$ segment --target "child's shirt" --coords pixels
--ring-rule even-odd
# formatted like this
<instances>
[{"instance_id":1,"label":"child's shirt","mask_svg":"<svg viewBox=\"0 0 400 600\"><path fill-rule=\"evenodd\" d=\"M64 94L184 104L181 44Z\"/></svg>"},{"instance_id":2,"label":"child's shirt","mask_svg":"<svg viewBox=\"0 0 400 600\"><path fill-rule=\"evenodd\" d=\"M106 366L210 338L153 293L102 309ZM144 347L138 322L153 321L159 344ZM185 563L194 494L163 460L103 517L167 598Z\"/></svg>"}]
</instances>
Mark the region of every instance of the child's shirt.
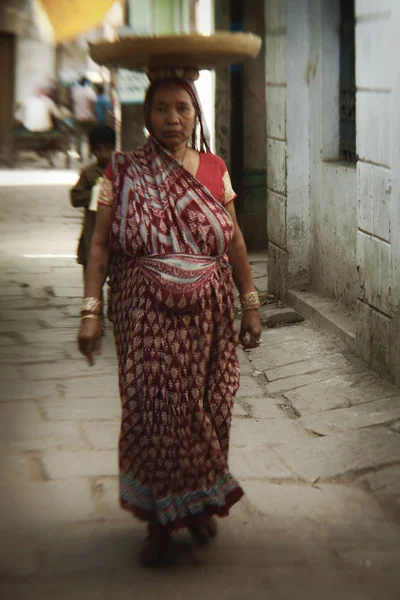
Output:
<instances>
[{"instance_id":1,"label":"child's shirt","mask_svg":"<svg viewBox=\"0 0 400 600\"><path fill-rule=\"evenodd\" d=\"M78 182L70 191L70 200L73 207L85 209L82 230L78 245L77 258L77 264L86 265L89 259L90 247L96 220L96 212L88 210L91 198L92 189L100 178L103 178L104 168L95 162L82 169Z\"/></svg>"}]
</instances>

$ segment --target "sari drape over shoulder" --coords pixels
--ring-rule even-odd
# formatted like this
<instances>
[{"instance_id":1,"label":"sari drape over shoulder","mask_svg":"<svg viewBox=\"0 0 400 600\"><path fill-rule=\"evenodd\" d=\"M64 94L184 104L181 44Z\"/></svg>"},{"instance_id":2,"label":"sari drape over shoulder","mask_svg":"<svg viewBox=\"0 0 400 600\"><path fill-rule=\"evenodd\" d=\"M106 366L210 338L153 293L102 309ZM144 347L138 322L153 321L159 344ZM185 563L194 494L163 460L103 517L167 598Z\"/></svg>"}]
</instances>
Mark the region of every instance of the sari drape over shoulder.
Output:
<instances>
[{"instance_id":1,"label":"sari drape over shoulder","mask_svg":"<svg viewBox=\"0 0 400 600\"><path fill-rule=\"evenodd\" d=\"M122 420L119 445L120 491L121 506L146 520L156 520L172 530L186 525L190 519L229 514L229 508L244 495L241 488L228 469L229 435L235 394L239 384L239 373L234 326L234 302L232 272L225 253L234 234L232 219L224 207L204 186L152 138L144 148L136 152L114 154L112 168L113 212L110 241L112 254L111 299L119 372L119 383L122 406Z\"/></svg>"}]
</instances>

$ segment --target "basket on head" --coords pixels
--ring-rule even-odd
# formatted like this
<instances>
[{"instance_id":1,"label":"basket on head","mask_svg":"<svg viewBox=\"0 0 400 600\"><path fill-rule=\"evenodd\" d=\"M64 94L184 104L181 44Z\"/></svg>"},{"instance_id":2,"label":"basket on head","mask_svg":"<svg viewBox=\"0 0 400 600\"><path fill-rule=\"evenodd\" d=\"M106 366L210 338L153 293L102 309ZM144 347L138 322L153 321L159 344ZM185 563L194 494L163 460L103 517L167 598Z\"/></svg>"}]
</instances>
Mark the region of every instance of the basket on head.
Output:
<instances>
[{"instance_id":1,"label":"basket on head","mask_svg":"<svg viewBox=\"0 0 400 600\"><path fill-rule=\"evenodd\" d=\"M121 37L118 41L94 43L90 45L90 55L95 62L109 68L122 68L138 71L154 71L173 68L200 69L212 69L239 63L249 58L256 58L260 50L262 42L261 37L248 33L218 32L210 35L194 34L179 34L156 36L133 36Z\"/></svg>"}]
</instances>

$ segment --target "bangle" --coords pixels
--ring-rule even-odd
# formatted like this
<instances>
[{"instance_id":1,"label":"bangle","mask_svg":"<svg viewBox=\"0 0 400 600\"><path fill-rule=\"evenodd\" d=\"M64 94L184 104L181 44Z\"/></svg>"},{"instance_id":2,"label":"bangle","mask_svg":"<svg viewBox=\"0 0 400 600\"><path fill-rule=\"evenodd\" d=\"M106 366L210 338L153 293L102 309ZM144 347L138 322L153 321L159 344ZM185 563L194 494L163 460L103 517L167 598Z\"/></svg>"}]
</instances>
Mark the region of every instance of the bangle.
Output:
<instances>
[{"instance_id":1,"label":"bangle","mask_svg":"<svg viewBox=\"0 0 400 600\"><path fill-rule=\"evenodd\" d=\"M100 315L93 314L89 314L87 315L81 316L81 321L85 320L86 319L94 319L98 320L100 319Z\"/></svg>"},{"instance_id":2,"label":"bangle","mask_svg":"<svg viewBox=\"0 0 400 600\"><path fill-rule=\"evenodd\" d=\"M101 314L102 302L96 298L92 297L88 297L83 299L81 307L81 313L88 312L92 312L96 314Z\"/></svg>"},{"instance_id":3,"label":"bangle","mask_svg":"<svg viewBox=\"0 0 400 600\"><path fill-rule=\"evenodd\" d=\"M257 291L254 291L240 296L241 307L243 312L253 310L257 310L260 308L260 304L259 295Z\"/></svg>"}]
</instances>

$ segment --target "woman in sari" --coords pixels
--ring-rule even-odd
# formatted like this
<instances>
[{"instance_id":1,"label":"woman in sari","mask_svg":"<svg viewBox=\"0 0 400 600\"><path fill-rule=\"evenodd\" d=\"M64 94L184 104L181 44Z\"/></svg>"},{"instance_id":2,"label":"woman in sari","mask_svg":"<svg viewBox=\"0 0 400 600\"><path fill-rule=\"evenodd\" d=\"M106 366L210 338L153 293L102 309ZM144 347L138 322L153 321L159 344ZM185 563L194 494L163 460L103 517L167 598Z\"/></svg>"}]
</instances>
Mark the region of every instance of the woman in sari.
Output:
<instances>
[{"instance_id":1,"label":"woman in sari","mask_svg":"<svg viewBox=\"0 0 400 600\"><path fill-rule=\"evenodd\" d=\"M234 324L234 281L240 293L243 312L239 339L244 348L255 348L260 342L259 301L253 283L244 240L237 223L233 201L235 197L225 163L210 152L202 110L193 81L173 77L152 81L145 102L145 120L150 136L146 145L136 152L116 153L106 171L99 202L97 220L87 272L79 338L79 348L91 365L99 348L101 332L101 290L111 263L111 305L118 362L122 417L119 445L120 505L148 523L148 536L141 554L143 564L152 566L161 563L173 531L186 526L197 540L205 541L216 535L215 516L226 516L231 506L242 497L243 491L228 469L229 434L235 394L239 385L239 372Z\"/></svg>"}]
</instances>

